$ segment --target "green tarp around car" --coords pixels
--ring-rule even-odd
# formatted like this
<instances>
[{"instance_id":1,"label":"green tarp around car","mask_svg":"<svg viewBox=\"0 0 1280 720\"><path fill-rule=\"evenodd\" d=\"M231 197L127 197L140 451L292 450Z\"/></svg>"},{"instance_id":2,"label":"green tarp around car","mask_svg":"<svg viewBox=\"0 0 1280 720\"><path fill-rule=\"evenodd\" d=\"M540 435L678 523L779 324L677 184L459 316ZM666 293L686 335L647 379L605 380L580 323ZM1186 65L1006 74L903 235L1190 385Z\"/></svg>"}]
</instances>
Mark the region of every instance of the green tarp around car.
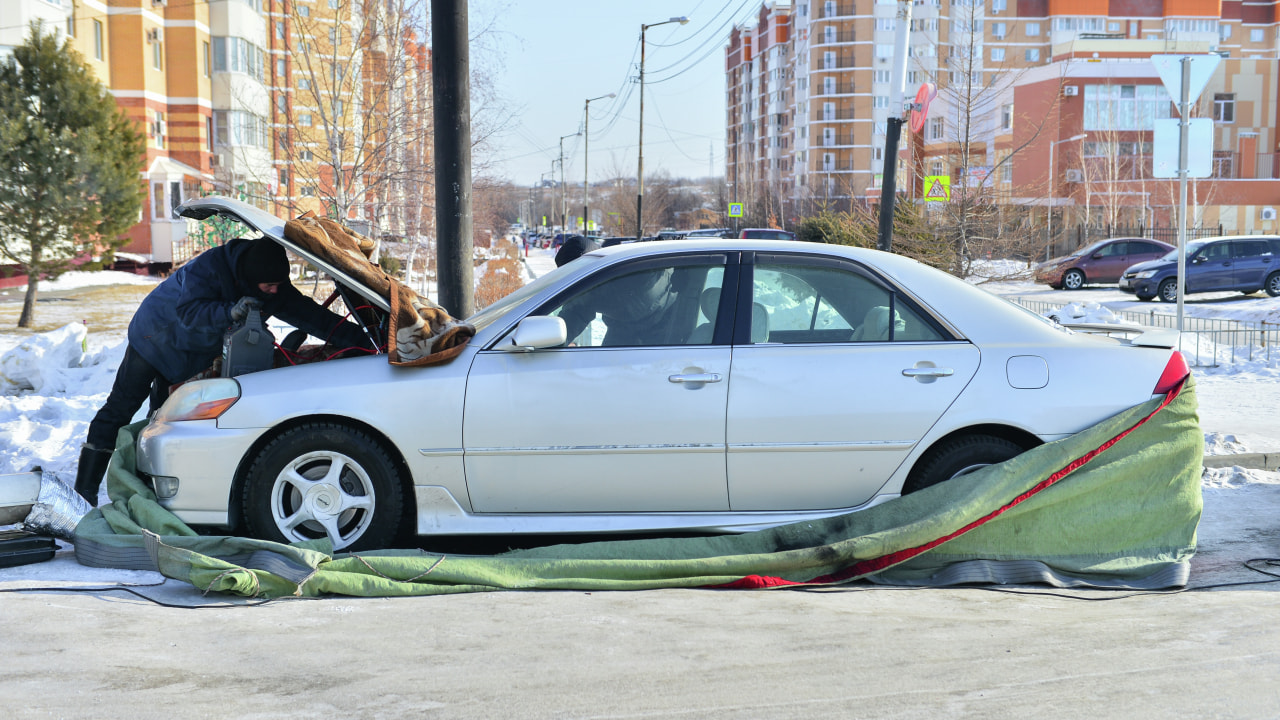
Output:
<instances>
[{"instance_id":1,"label":"green tarp around car","mask_svg":"<svg viewBox=\"0 0 1280 720\"><path fill-rule=\"evenodd\" d=\"M415 549L333 554L327 540L290 545L232 537L201 537L159 505L145 483L134 474L133 435L141 425L124 429L107 477L111 503L88 514L76 528L76 557L86 565L154 569L206 591L263 597L339 595L396 596L503 590L626 590L715 587L744 588L843 583L861 579L879 583L933 585L979 582L1045 582L1060 586L1147 588L1186 585L1202 505L1200 486L1203 438L1198 426L1194 385L1190 377L1179 391L1134 407L1071 437L1036 448L1008 461L860 512L739 535L607 541L519 550L491 556L436 554Z\"/></svg>"}]
</instances>

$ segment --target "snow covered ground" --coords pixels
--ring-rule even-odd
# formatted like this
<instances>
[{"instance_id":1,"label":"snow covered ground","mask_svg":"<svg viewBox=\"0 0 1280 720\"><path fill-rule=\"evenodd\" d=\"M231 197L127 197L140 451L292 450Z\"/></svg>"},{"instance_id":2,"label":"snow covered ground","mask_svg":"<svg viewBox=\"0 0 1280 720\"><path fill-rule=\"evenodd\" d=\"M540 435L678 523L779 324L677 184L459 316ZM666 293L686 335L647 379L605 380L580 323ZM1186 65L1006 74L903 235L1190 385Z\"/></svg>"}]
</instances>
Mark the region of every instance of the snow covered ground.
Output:
<instances>
[{"instance_id":1,"label":"snow covered ground","mask_svg":"<svg viewBox=\"0 0 1280 720\"><path fill-rule=\"evenodd\" d=\"M0 474L22 472L38 465L73 485L79 449L93 415L104 402L123 354L128 320L156 280L123 273L68 273L55 282L42 285L37 317L38 333L15 329L23 292L16 288L0 294ZM1262 553L1271 558L1280 555L1274 523L1262 521L1280 516L1280 474L1234 467L1206 471L1204 482L1206 512L1200 530L1203 550L1197 557L1197 570L1214 567L1236 580L1258 579L1238 572L1239 561ZM1280 450L1280 356L1196 370L1197 388L1208 455ZM972 279L980 287L995 294L1040 300L1064 307L1074 303L1090 321L1106 321L1105 308L1172 311L1172 306L1141 303L1111 286L1059 292L1012 276L1027 269L1014 263L994 263L985 267L985 278ZM65 547L54 562L0 570L0 584L57 581L84 584L107 582L159 582L158 574L81 568ZM1189 316L1280 322L1280 299L1226 293L1189 298L1185 309ZM529 278L554 269L553 250L531 249L525 265Z\"/></svg>"}]
</instances>

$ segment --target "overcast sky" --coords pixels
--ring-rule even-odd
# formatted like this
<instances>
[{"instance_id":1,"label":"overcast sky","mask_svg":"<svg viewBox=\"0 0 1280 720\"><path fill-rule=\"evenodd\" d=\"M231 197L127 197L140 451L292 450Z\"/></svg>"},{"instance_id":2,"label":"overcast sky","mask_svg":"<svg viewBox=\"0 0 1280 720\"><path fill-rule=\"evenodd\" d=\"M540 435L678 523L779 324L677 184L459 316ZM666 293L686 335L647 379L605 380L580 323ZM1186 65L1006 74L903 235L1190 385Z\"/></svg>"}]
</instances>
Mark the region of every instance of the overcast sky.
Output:
<instances>
[{"instance_id":1,"label":"overcast sky","mask_svg":"<svg viewBox=\"0 0 1280 720\"><path fill-rule=\"evenodd\" d=\"M633 177L637 169L639 101L638 76L640 26L687 15L689 22L652 28L646 33L644 154L646 177L663 170L678 178L724 174L725 100L724 51L732 25L758 12L758 0L510 0L487 0L471 3L471 33L491 20L502 66L496 74L499 89L517 115L510 131L497 141L498 173L519 184L532 184L550 173L559 155L560 137L581 131L585 99L616 93L616 99L593 100L590 106L590 174L593 181L610 176L614 167ZM566 184L583 183L583 145L581 136L564 139Z\"/></svg>"}]
</instances>

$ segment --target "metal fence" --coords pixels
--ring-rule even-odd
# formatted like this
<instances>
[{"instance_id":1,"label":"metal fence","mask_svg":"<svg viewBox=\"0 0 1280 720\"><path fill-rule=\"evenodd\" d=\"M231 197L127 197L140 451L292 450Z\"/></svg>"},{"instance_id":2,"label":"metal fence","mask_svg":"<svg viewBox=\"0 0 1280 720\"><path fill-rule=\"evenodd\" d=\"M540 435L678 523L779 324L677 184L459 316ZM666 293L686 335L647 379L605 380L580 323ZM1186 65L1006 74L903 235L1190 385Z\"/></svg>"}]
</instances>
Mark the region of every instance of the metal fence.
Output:
<instances>
[{"instance_id":1,"label":"metal fence","mask_svg":"<svg viewBox=\"0 0 1280 720\"><path fill-rule=\"evenodd\" d=\"M1181 348L1187 355L1194 367L1217 367L1221 364L1261 361L1270 366L1276 361L1280 361L1280 323L1242 321L1229 319L1189 317L1184 316ZM1142 311L1108 309L1127 324L1153 328L1177 328L1177 317L1173 311L1165 311L1159 306L1154 306L1148 310ZM1063 307L1063 303L1032 300L1019 297L1007 297L1011 301L1042 316L1049 316Z\"/></svg>"}]
</instances>

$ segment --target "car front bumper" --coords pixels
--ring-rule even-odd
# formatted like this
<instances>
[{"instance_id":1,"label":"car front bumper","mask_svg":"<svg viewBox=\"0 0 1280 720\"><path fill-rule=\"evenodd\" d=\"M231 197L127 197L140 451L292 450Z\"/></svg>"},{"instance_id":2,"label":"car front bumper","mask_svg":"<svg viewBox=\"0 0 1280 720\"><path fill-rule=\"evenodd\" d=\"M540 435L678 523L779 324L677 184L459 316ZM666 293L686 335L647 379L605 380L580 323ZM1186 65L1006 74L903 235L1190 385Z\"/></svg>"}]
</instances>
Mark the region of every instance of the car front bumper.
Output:
<instances>
[{"instance_id":1,"label":"car front bumper","mask_svg":"<svg viewBox=\"0 0 1280 720\"><path fill-rule=\"evenodd\" d=\"M1118 287L1122 291L1141 296L1153 296L1157 293L1158 284L1154 279L1150 278L1143 279L1135 278L1125 278L1123 277L1119 280Z\"/></svg>"},{"instance_id":2,"label":"car front bumper","mask_svg":"<svg viewBox=\"0 0 1280 720\"><path fill-rule=\"evenodd\" d=\"M160 504L188 523L218 525L230 525L230 507L233 482L242 459L265 430L260 428L236 429L219 428L214 420L163 423L152 422L139 433L137 444L137 466L140 471L152 477L156 487L168 485L174 491L158 498Z\"/></svg>"}]
</instances>

